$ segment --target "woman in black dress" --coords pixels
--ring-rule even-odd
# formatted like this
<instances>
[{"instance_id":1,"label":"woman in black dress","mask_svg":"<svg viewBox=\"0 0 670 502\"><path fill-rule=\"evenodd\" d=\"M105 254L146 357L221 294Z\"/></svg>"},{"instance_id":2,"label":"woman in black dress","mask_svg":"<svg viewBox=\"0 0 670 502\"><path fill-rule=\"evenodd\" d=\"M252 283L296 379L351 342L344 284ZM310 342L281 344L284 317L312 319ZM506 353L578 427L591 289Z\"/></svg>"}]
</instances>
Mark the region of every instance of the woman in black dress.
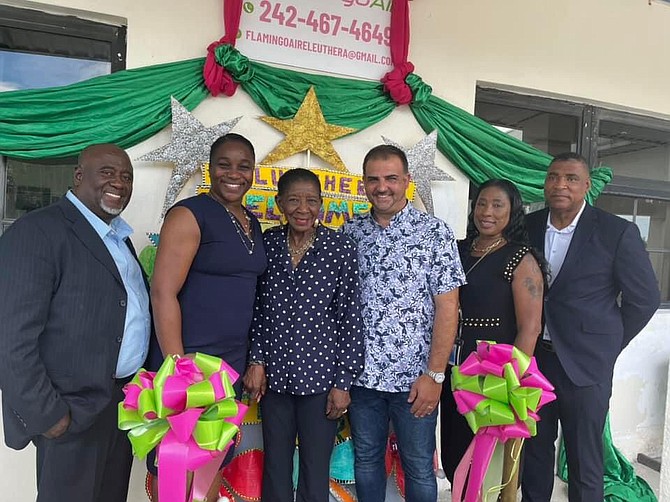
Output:
<instances>
[{"instance_id":1,"label":"woman in black dress","mask_svg":"<svg viewBox=\"0 0 670 502\"><path fill-rule=\"evenodd\" d=\"M544 258L531 248L526 230L521 196L515 186L507 180L493 179L482 184L473 200L472 210L469 215L466 239L459 242L459 252L468 283L460 289L461 325L462 344L459 363L475 350L477 341L494 341L498 343L512 344L528 355L532 355L541 329L541 325L546 266ZM458 413L450 385L444 385L441 401L441 453L443 468L448 479L453 483L454 472L474 435L463 416Z\"/></svg>"}]
</instances>

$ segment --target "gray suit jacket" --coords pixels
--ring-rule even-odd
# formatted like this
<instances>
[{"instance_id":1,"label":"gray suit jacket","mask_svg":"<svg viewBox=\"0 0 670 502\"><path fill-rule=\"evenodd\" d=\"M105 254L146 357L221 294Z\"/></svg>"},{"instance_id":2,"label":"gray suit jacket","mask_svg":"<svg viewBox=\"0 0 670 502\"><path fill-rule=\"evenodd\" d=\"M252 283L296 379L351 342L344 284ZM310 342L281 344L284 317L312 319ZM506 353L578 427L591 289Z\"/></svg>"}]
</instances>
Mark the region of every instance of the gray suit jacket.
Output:
<instances>
[{"instance_id":1,"label":"gray suit jacket","mask_svg":"<svg viewBox=\"0 0 670 502\"><path fill-rule=\"evenodd\" d=\"M635 224L587 204L578 223L562 267L545 295L544 316L555 350L566 373L575 385L587 386L610 380L616 359L625 346L642 330L659 306L660 296L658 285L646 249ZM527 226L531 242L543 254L548 208L527 215Z\"/></svg>"},{"instance_id":2,"label":"gray suit jacket","mask_svg":"<svg viewBox=\"0 0 670 502\"><path fill-rule=\"evenodd\" d=\"M12 225L0 239L0 388L2 392L5 441L8 446L17 449L25 447L32 437L44 433L69 411L72 419L69 432L74 433L87 429L109 402L115 381L115 369L124 332L127 296L123 283L113 259L99 236L73 204L64 197L51 206L27 214Z\"/></svg>"}]
</instances>

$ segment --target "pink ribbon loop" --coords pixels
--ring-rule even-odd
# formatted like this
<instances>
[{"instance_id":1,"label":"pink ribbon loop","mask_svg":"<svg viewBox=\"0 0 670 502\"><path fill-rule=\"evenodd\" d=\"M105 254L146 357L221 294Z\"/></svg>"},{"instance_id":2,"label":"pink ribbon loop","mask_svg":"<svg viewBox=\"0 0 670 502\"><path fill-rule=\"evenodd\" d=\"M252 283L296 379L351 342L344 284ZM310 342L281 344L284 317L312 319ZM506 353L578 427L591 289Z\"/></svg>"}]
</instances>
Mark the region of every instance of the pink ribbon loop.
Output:
<instances>
[{"instance_id":1,"label":"pink ribbon loop","mask_svg":"<svg viewBox=\"0 0 670 502\"><path fill-rule=\"evenodd\" d=\"M503 443L512 438L529 438L536 433L535 425L539 418L537 413L542 406L556 399L552 385L541 373L534 358L530 358L511 345L488 342L479 342L476 351L469 355L463 363L452 371L452 388L459 413L465 415L476 434L455 472L452 499L461 502L465 489L465 502L481 502L483 485L497 442ZM488 412L493 405L500 411L493 420L489 415L482 417L496 425L483 426L482 418L475 415L481 411ZM492 388L477 382L486 382L494 377L498 379ZM542 391L537 407L537 390ZM522 375L521 368L526 368ZM502 381L502 387L497 384Z\"/></svg>"}]
</instances>

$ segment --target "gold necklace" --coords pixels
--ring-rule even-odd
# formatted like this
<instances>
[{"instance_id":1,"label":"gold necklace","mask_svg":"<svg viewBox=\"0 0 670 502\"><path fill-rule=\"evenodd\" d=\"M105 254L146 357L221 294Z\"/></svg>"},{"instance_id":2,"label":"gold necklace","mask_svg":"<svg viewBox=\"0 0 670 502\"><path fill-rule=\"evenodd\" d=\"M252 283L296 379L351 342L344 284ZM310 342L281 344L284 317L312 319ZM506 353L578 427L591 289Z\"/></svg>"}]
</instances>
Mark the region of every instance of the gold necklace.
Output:
<instances>
[{"instance_id":1,"label":"gold necklace","mask_svg":"<svg viewBox=\"0 0 670 502\"><path fill-rule=\"evenodd\" d=\"M504 241L504 237L501 237L495 241L484 249L479 249L476 244L477 240L475 238L473 241L471 247L471 251L473 251L477 253L482 253L487 254L492 250L497 247L500 243Z\"/></svg>"},{"instance_id":2,"label":"gold necklace","mask_svg":"<svg viewBox=\"0 0 670 502\"><path fill-rule=\"evenodd\" d=\"M238 220L226 206L209 192L208 193L209 197L219 203L224 208L230 219L241 241L250 256L252 255L255 247L255 241L253 237L253 228L250 217L243 208L243 213L247 222L248 230L244 229Z\"/></svg>"},{"instance_id":3,"label":"gold necklace","mask_svg":"<svg viewBox=\"0 0 670 502\"><path fill-rule=\"evenodd\" d=\"M289 253L291 257L300 256L305 253L308 249L312 247L315 241L316 235L316 229L307 240L305 244L298 248L292 248L290 240L291 233L291 229L289 226L287 233L287 246Z\"/></svg>"}]
</instances>

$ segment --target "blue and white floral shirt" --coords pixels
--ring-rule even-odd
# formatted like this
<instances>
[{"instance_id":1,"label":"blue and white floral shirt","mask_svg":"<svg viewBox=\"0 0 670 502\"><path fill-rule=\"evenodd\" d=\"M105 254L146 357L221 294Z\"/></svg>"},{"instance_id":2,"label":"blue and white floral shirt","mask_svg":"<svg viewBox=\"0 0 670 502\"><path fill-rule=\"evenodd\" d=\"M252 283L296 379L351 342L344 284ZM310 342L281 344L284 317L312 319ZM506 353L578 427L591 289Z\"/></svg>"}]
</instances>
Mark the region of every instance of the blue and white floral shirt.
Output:
<instances>
[{"instance_id":1,"label":"blue and white floral shirt","mask_svg":"<svg viewBox=\"0 0 670 502\"><path fill-rule=\"evenodd\" d=\"M362 314L365 331L365 369L354 384L385 392L407 392L418 376L426 370L430 351L435 308L433 297L458 288L466 282L453 232L447 224L435 217L419 211L408 202L405 208L396 214L386 228L379 225L370 213L355 218L344 225L343 232L357 242L361 285Z\"/></svg>"}]
</instances>

